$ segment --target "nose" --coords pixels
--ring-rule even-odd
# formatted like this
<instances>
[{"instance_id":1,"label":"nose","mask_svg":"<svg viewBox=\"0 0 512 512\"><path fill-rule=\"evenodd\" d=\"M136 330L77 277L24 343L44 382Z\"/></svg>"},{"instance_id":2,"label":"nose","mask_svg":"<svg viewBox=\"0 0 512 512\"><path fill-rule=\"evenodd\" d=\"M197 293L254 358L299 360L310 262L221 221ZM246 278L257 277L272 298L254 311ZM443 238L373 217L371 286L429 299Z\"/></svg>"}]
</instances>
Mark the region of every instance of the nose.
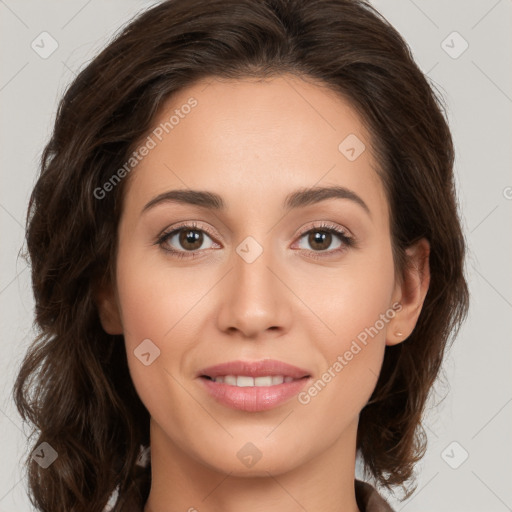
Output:
<instances>
[{"instance_id":1,"label":"nose","mask_svg":"<svg viewBox=\"0 0 512 512\"><path fill-rule=\"evenodd\" d=\"M240 337L255 339L271 335L276 337L281 335L289 330L292 317L292 294L282 280L277 263L272 257L270 249L265 249L252 263L245 259L236 252L233 253L233 267L224 281L220 297L220 308L217 319L219 329L231 335L238 333Z\"/></svg>"}]
</instances>

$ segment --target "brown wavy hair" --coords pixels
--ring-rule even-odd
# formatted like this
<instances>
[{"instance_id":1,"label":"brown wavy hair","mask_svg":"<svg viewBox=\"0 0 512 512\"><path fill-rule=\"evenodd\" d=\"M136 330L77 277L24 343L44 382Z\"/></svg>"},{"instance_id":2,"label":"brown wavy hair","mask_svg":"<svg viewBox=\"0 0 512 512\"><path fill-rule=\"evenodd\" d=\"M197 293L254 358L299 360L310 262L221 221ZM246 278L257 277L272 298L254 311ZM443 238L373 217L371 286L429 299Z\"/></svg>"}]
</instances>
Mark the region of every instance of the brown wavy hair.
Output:
<instances>
[{"instance_id":1,"label":"brown wavy hair","mask_svg":"<svg viewBox=\"0 0 512 512\"><path fill-rule=\"evenodd\" d=\"M382 370L371 399L361 412L357 443L367 474L389 489L412 479L414 465L424 454L426 442L420 419L440 366L445 348L455 337L468 311L469 295L464 273L465 244L459 218L453 175L454 149L441 96L415 63L407 44L386 19L364 0L167 0L137 15L78 75L61 98L51 138L42 153L39 177L30 198L26 222L26 243L31 266L37 335L22 362L12 393L23 420L33 423L34 448L47 441L59 456L46 470L26 456L30 500L38 510L48 512L101 512L115 488L120 494L113 511L125 510L130 502L143 507L150 488L150 469L137 464L140 446L149 446L149 413L140 400L129 375L123 337L105 333L100 323L95 295L99 283L114 283L117 230L127 177L100 201L93 192L110 179L149 130L161 106L172 94L203 78L266 78L288 73L314 80L343 95L359 113L372 138L372 147L389 203L394 263L401 276L407 262L405 249L423 236L430 242L430 286L415 329L405 342L386 347Z\"/></svg>"}]
</instances>

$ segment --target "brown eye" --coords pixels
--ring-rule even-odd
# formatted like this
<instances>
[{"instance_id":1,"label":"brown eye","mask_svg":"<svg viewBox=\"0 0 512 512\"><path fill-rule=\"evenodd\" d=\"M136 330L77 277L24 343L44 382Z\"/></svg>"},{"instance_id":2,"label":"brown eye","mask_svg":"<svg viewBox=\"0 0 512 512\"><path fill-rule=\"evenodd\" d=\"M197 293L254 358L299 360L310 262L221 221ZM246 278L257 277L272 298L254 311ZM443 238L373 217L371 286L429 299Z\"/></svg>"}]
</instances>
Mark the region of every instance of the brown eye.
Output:
<instances>
[{"instance_id":1,"label":"brown eye","mask_svg":"<svg viewBox=\"0 0 512 512\"><path fill-rule=\"evenodd\" d=\"M197 230L181 229L179 236L179 243L182 248L189 250L198 250L201 246L203 242L203 234L201 231Z\"/></svg>"},{"instance_id":2,"label":"brown eye","mask_svg":"<svg viewBox=\"0 0 512 512\"><path fill-rule=\"evenodd\" d=\"M335 231L331 229L322 229L316 228L304 233L301 237L301 243L304 239L307 242L306 245L298 246L302 249L310 250L318 252L326 252L329 250L334 250L340 248L347 239L343 232L337 230Z\"/></svg>"},{"instance_id":3,"label":"brown eye","mask_svg":"<svg viewBox=\"0 0 512 512\"><path fill-rule=\"evenodd\" d=\"M194 226L182 226L178 228L163 234L158 240L157 243L165 250L172 253L178 254L181 256L187 256L187 253L191 253L190 256L193 256L195 251L212 248L214 244L213 240L205 231Z\"/></svg>"},{"instance_id":4,"label":"brown eye","mask_svg":"<svg viewBox=\"0 0 512 512\"><path fill-rule=\"evenodd\" d=\"M357 248L358 244L353 236L343 228L339 227L332 223L324 222L317 226L313 226L311 229L302 232L302 236L299 236L298 248L306 251L307 256L315 259L326 258L336 256L340 256L352 248Z\"/></svg>"},{"instance_id":5,"label":"brown eye","mask_svg":"<svg viewBox=\"0 0 512 512\"><path fill-rule=\"evenodd\" d=\"M308 237L308 241L311 247L315 250L323 250L328 249L332 241L332 234L328 232L320 231L311 231Z\"/></svg>"}]
</instances>

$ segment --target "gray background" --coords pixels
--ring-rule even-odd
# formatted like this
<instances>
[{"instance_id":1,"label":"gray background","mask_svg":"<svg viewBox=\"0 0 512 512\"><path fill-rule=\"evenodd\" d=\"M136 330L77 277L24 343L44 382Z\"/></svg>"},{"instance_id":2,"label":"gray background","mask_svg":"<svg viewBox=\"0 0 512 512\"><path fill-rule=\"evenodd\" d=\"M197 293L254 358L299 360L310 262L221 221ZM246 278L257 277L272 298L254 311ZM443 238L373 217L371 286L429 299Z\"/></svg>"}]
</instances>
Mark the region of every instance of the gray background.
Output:
<instances>
[{"instance_id":1,"label":"gray background","mask_svg":"<svg viewBox=\"0 0 512 512\"><path fill-rule=\"evenodd\" d=\"M511 149L512 71L512 4L511 0L376 0L372 2L407 40L420 67L434 81L446 100L457 153L455 170L469 254L467 264L472 300L469 318L444 363L445 381L437 386L427 416L428 452L418 467L418 491L404 503L389 499L397 511L499 512L512 509L512 449L510 441L512 418L511 354L512 294L510 266L512 251L510 232L512 201ZM0 403L0 512L17 512L33 510L26 495L25 482L19 461L28 449L28 427L23 425L10 397L14 377L32 335L33 303L30 286L30 271L18 253L23 243L23 227L29 194L34 183L40 154L51 130L58 100L77 71L82 68L129 18L155 2L128 0L80 0L56 1L0 0L0 101L1 105L0 270L0 327L1 331ZM30 45L45 30L59 43L55 53L43 59ZM469 47L459 56L466 40Z\"/></svg>"}]
</instances>

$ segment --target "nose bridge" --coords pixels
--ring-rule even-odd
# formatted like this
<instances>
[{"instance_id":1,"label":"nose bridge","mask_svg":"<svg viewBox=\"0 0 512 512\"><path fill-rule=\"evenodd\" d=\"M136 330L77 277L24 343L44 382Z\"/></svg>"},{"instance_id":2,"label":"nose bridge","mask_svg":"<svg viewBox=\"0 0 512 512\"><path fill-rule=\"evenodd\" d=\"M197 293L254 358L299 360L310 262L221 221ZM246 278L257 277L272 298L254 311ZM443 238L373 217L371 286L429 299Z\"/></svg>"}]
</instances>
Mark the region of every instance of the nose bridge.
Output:
<instances>
[{"instance_id":1,"label":"nose bridge","mask_svg":"<svg viewBox=\"0 0 512 512\"><path fill-rule=\"evenodd\" d=\"M283 295L283 284L276 278L275 259L269 243L264 246L254 238L249 236L240 243L235 249L232 260L233 268L229 284L223 288L220 315L219 313L220 328L224 330L235 329L247 336L255 336L259 333L270 328L284 328L289 320L288 308L286 299Z\"/></svg>"}]
</instances>

